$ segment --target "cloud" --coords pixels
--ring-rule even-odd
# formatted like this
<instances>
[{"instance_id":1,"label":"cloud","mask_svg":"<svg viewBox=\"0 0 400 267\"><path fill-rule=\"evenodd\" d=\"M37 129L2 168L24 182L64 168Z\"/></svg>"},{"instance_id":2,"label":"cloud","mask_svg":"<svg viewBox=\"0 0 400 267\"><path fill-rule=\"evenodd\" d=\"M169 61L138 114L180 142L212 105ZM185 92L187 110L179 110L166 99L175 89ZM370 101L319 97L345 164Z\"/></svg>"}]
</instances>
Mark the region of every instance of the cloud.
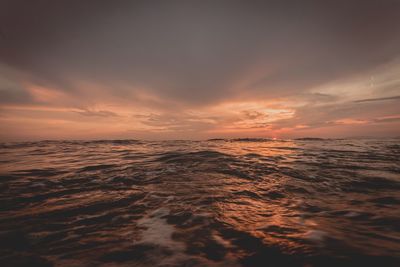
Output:
<instances>
[{"instance_id":1,"label":"cloud","mask_svg":"<svg viewBox=\"0 0 400 267\"><path fill-rule=\"evenodd\" d=\"M258 129L256 134L270 134L273 130L290 129L297 131L330 126L345 127L334 122L346 119L372 122L374 118L396 115L394 100L398 100L400 61L400 36L397 32L400 22L397 12L400 7L400 1L349 0L345 2L308 0L299 2L283 1L96 1L6 0L0 10L0 105L3 114L21 120L30 115L21 108L30 105L65 110L54 115L59 119L78 120L115 121L110 127L118 126L118 130L129 132L151 131L178 132L190 139L194 131L210 132ZM73 127L84 127L78 123Z\"/></svg>"},{"instance_id":2,"label":"cloud","mask_svg":"<svg viewBox=\"0 0 400 267\"><path fill-rule=\"evenodd\" d=\"M178 131L185 131L189 132L196 131L207 130L215 127L218 122L217 118L206 116L201 116L193 114L186 114L188 113L180 114L170 114L158 114L138 115L134 116L138 118L143 125L149 126L151 130L160 131L167 131L171 132Z\"/></svg>"},{"instance_id":3,"label":"cloud","mask_svg":"<svg viewBox=\"0 0 400 267\"><path fill-rule=\"evenodd\" d=\"M79 114L79 115L91 117L118 117L119 115L114 112L105 110L86 110L88 109L84 110L74 111L75 112Z\"/></svg>"},{"instance_id":4,"label":"cloud","mask_svg":"<svg viewBox=\"0 0 400 267\"><path fill-rule=\"evenodd\" d=\"M242 111L242 112L246 118L251 120L260 119L268 117L268 115L258 111L250 110L246 110Z\"/></svg>"},{"instance_id":5,"label":"cloud","mask_svg":"<svg viewBox=\"0 0 400 267\"><path fill-rule=\"evenodd\" d=\"M400 122L400 114L397 115L389 116L377 118L376 117L373 121L377 123L387 123L396 122Z\"/></svg>"},{"instance_id":6,"label":"cloud","mask_svg":"<svg viewBox=\"0 0 400 267\"><path fill-rule=\"evenodd\" d=\"M358 1L348 1L345 8L333 1L324 2L310 1L303 3L276 2L254 3L250 4L238 1L170 1L166 3L162 1L149 2L143 1L110 3L103 1L98 2L40 1L34 3L15 1L7 3L1 22L4 41L1 45L1 59L9 65L31 73L35 82L65 90L76 91L76 81L87 81L108 86L111 94L120 94L127 83L134 89L140 87L165 98L201 105L240 95L286 96L319 85L336 78L350 75L382 63L398 52L400 38L395 30L400 24L395 12L396 3L392 1L364 1L361 6Z\"/></svg>"},{"instance_id":7,"label":"cloud","mask_svg":"<svg viewBox=\"0 0 400 267\"><path fill-rule=\"evenodd\" d=\"M374 98L358 100L357 100L353 102L359 103L370 102L379 101L396 100L400 100L400 96L391 96L393 97L388 97Z\"/></svg>"},{"instance_id":8,"label":"cloud","mask_svg":"<svg viewBox=\"0 0 400 267\"><path fill-rule=\"evenodd\" d=\"M11 88L6 88L2 87L4 88L0 88L0 104L24 104L33 102L33 98L32 97L29 93L24 90L17 87Z\"/></svg>"}]
</instances>

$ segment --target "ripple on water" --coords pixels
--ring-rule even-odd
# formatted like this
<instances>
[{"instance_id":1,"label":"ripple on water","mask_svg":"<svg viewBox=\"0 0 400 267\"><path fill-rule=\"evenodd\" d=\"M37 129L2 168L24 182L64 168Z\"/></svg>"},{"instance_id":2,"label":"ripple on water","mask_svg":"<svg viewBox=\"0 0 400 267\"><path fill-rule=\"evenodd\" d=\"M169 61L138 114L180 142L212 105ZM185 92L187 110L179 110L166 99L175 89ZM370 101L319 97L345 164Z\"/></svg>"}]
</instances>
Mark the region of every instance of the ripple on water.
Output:
<instances>
[{"instance_id":1,"label":"ripple on water","mask_svg":"<svg viewBox=\"0 0 400 267\"><path fill-rule=\"evenodd\" d=\"M249 266L400 266L400 231L399 166L400 151L396 140L300 140L232 139L232 140L144 142L135 140L87 141L53 141L0 144L0 260L4 266Z\"/></svg>"}]
</instances>

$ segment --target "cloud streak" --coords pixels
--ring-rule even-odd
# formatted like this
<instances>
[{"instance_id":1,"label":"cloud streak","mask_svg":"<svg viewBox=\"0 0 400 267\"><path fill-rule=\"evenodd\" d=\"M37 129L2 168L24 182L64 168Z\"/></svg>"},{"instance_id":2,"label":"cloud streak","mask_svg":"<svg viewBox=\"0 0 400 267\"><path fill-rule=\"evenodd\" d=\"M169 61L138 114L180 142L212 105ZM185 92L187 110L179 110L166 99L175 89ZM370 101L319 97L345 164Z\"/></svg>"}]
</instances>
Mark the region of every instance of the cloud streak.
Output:
<instances>
[{"instance_id":1,"label":"cloud streak","mask_svg":"<svg viewBox=\"0 0 400 267\"><path fill-rule=\"evenodd\" d=\"M118 117L118 114L115 113L111 111L103 110L81 110L77 111L73 111L83 116L94 117Z\"/></svg>"},{"instance_id":2,"label":"cloud streak","mask_svg":"<svg viewBox=\"0 0 400 267\"><path fill-rule=\"evenodd\" d=\"M391 96L393 97L388 97L376 98L364 99L355 101L353 102L359 103L372 102L379 101L396 100L400 100L400 96Z\"/></svg>"}]
</instances>

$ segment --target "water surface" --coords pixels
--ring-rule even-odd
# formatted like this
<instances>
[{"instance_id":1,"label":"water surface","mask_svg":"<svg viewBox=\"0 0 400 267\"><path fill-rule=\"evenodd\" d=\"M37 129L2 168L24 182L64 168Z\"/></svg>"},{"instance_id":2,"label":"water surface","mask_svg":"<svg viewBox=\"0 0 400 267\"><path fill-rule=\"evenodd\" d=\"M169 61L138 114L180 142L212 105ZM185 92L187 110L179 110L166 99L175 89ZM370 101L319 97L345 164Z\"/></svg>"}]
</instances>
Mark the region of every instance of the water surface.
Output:
<instances>
[{"instance_id":1,"label":"water surface","mask_svg":"<svg viewBox=\"0 0 400 267\"><path fill-rule=\"evenodd\" d=\"M16 143L4 143L0 145L0 258L3 266L302 266L400 266L400 140L271 140L243 139L238 140L182 141L155 142L128 140L102 141L51 141Z\"/></svg>"}]
</instances>

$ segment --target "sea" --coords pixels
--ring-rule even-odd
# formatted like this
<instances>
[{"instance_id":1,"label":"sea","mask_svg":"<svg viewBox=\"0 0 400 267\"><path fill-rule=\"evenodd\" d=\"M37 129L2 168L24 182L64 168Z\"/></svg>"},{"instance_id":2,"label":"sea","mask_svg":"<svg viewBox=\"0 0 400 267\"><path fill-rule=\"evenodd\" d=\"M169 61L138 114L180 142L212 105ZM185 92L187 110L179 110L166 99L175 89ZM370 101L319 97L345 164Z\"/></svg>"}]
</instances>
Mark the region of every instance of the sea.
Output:
<instances>
[{"instance_id":1,"label":"sea","mask_svg":"<svg viewBox=\"0 0 400 267\"><path fill-rule=\"evenodd\" d=\"M281 266L285 267L400 266L400 139L328 139L306 138L294 140L246 139L213 139L205 141L185 141L179 140L159 141L121 140L13 142L0 143L0 266L150 266L154 267L191 266Z\"/></svg>"}]
</instances>

